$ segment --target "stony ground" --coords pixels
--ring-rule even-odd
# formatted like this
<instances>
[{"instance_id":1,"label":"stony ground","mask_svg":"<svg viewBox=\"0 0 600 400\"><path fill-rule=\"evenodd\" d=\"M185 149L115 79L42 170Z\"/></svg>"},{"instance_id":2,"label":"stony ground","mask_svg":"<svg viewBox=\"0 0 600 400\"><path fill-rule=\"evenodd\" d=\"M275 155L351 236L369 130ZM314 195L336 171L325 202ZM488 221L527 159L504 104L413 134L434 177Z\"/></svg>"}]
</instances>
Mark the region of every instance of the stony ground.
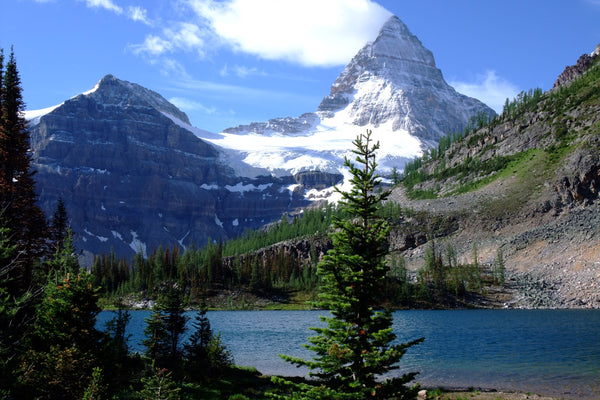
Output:
<instances>
[{"instance_id":1,"label":"stony ground","mask_svg":"<svg viewBox=\"0 0 600 400\"><path fill-rule=\"evenodd\" d=\"M499 180L478 191L448 198L412 201L407 198L402 188L396 188L389 199L418 211L423 210L441 214L458 213L464 215L460 222L460 229L450 237L440 240L451 243L457 250L461 259L470 262L475 244L480 264L492 265L500 249L505 260L507 281L505 287L492 294L502 306L518 308L600 308L600 206L597 202L593 204L581 204L561 209L545 209L541 206L551 194L550 190L544 191L535 198L524 200L518 211L509 214L505 209L504 198L514 208L514 199L506 198L505 187L514 187L513 182ZM405 253L408 268L415 270L423 266L424 245Z\"/></svg>"},{"instance_id":2,"label":"stony ground","mask_svg":"<svg viewBox=\"0 0 600 400\"><path fill-rule=\"evenodd\" d=\"M535 394L525 393L497 392L478 392L466 391L464 392L460 391L445 393L437 395L431 391L426 395L428 395L427 399L446 400L529 400L558 400L553 398L540 396ZM423 396L418 399L425 399Z\"/></svg>"}]
</instances>

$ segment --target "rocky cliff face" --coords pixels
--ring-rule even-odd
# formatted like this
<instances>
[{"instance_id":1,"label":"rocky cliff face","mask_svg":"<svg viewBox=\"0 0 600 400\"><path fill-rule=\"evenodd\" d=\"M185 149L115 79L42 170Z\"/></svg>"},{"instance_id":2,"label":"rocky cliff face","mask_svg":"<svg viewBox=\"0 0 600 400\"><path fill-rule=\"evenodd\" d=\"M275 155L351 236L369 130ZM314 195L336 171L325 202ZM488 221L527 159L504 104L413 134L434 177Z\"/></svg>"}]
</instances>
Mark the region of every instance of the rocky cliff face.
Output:
<instances>
[{"instance_id":1,"label":"rocky cliff face","mask_svg":"<svg viewBox=\"0 0 600 400\"><path fill-rule=\"evenodd\" d=\"M578 59L576 64L571 66L567 66L563 72L559 76L552 87L556 88L566 84L567 84L583 74L600 54L600 43L591 54L584 54Z\"/></svg>"},{"instance_id":2,"label":"rocky cliff face","mask_svg":"<svg viewBox=\"0 0 600 400\"><path fill-rule=\"evenodd\" d=\"M73 98L33 122L31 129L32 146L35 154L34 168L38 170L36 177L42 207L51 215L60 196L64 200L76 238L76 246L87 254L114 251L121 256L129 256L138 251L146 254L159 245L179 244L184 247L193 242L201 246L210 238L215 239L232 237L248 228L255 228L280 217L282 213L307 204L301 190L294 192L287 188L297 182L293 179L275 179L269 176L246 178L237 177L229 166L224 163L217 148L201 140L184 127L188 117L157 94L132 83L119 80L110 75L103 78L92 91Z\"/></svg>"}]
</instances>

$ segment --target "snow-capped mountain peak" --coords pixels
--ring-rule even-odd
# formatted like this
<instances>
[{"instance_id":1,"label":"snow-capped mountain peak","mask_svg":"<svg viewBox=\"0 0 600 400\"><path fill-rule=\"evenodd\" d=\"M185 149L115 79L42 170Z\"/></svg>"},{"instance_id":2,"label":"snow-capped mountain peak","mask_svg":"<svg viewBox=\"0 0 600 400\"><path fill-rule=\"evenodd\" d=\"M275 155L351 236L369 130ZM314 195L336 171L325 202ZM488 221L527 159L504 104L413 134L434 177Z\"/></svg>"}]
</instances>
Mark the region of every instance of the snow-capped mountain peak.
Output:
<instances>
[{"instance_id":1,"label":"snow-capped mountain peak","mask_svg":"<svg viewBox=\"0 0 600 400\"><path fill-rule=\"evenodd\" d=\"M375 139L381 142L379 156L381 169L385 172L395 167L401 170L405 162L420 154L423 148L436 145L440 137L461 130L472 116L481 111L491 115L495 112L479 101L460 94L446 83L440 70L436 68L434 57L400 19L394 16L383 25L377 38L363 47L344 69L333 84L329 95L324 98L316 112L306 113L297 118L279 118L226 129L219 138L204 138L216 145L240 153L240 158L254 167L267 169L275 175L293 174L304 171L343 172L344 157L350 154L353 139L367 129L372 129Z\"/></svg>"},{"instance_id":2,"label":"snow-capped mountain peak","mask_svg":"<svg viewBox=\"0 0 600 400\"><path fill-rule=\"evenodd\" d=\"M184 125L191 126L188 116L159 94L153 91L134 83L118 79L112 75L108 74L95 84L91 89L73 97L69 100L75 100L81 96L93 99L95 103L100 104L105 107L124 107L128 105L145 105L158 110L170 118L180 121ZM56 109L64 104L64 103L38 110L28 110L24 112L24 116L29 122L29 126L35 126L40 122L40 118Z\"/></svg>"},{"instance_id":3,"label":"snow-capped mountain peak","mask_svg":"<svg viewBox=\"0 0 600 400\"><path fill-rule=\"evenodd\" d=\"M190 123L187 115L159 94L153 91L131 82L121 80L109 74L105 76L95 85L93 89L82 94L82 96L88 96L94 99L98 103L107 106L125 106L128 104L145 104L174 117L189 125Z\"/></svg>"}]
</instances>

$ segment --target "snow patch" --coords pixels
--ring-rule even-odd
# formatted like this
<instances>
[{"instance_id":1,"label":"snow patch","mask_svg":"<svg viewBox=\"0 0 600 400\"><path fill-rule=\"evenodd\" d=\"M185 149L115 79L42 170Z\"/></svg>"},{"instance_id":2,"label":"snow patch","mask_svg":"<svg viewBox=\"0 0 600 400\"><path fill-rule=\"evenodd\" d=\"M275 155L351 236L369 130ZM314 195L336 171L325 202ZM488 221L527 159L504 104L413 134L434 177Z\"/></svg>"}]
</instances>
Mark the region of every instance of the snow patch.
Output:
<instances>
[{"instance_id":1,"label":"snow patch","mask_svg":"<svg viewBox=\"0 0 600 400\"><path fill-rule=\"evenodd\" d=\"M23 112L23 116L28 122L30 127L39 124L41 117L53 111L65 103L62 103L57 105L49 107L43 109L33 110L28 110Z\"/></svg>"},{"instance_id":2,"label":"snow patch","mask_svg":"<svg viewBox=\"0 0 600 400\"><path fill-rule=\"evenodd\" d=\"M273 184L274 183L262 184L261 184L257 186L253 184L248 184L244 185L244 184L240 182L234 186L228 185L224 186L228 191L233 192L242 193L250 191L262 191L272 186Z\"/></svg>"},{"instance_id":3,"label":"snow patch","mask_svg":"<svg viewBox=\"0 0 600 400\"><path fill-rule=\"evenodd\" d=\"M286 187L282 187L280 190L280 193L284 193L287 190L291 199L293 196L293 194L296 189L297 188L303 186L299 184L293 184Z\"/></svg>"},{"instance_id":4,"label":"snow patch","mask_svg":"<svg viewBox=\"0 0 600 400\"><path fill-rule=\"evenodd\" d=\"M118 232L113 230L111 232L114 238L118 239L122 241L123 239L122 235Z\"/></svg>"},{"instance_id":5,"label":"snow patch","mask_svg":"<svg viewBox=\"0 0 600 400\"><path fill-rule=\"evenodd\" d=\"M216 213L215 216L215 224L221 227L222 228L223 228L223 224L221 220L218 217Z\"/></svg>"},{"instance_id":6,"label":"snow patch","mask_svg":"<svg viewBox=\"0 0 600 400\"><path fill-rule=\"evenodd\" d=\"M199 187L205 190L215 190L219 189L219 186L217 184L213 184L209 185L205 183Z\"/></svg>"},{"instance_id":7,"label":"snow patch","mask_svg":"<svg viewBox=\"0 0 600 400\"><path fill-rule=\"evenodd\" d=\"M202 139L211 138L217 139L220 135L204 130L200 129L188 124L180 119L168 113L161 111L162 114L170 119L174 123L180 127L187 130L192 133L196 136Z\"/></svg>"},{"instance_id":8,"label":"snow patch","mask_svg":"<svg viewBox=\"0 0 600 400\"><path fill-rule=\"evenodd\" d=\"M109 240L107 239L109 238L97 235L96 235L92 233L86 228L84 228L84 232L88 235L96 238L101 242L105 242Z\"/></svg>"},{"instance_id":9,"label":"snow patch","mask_svg":"<svg viewBox=\"0 0 600 400\"><path fill-rule=\"evenodd\" d=\"M138 239L138 233L132 230L131 229L130 233L132 236L132 240L129 245L133 250L134 252L142 254L143 258L147 259L147 247L145 243Z\"/></svg>"},{"instance_id":10,"label":"snow patch","mask_svg":"<svg viewBox=\"0 0 600 400\"><path fill-rule=\"evenodd\" d=\"M380 172L389 172L394 167L401 169L406 161L422 154L423 143L406 130L394 129L392 119L377 126L370 124L359 126L353 124L355 118L353 110L349 107L332 114L317 113L319 120L313 129L295 134L285 134L269 131L262 134L257 134L252 132L232 133L223 132L217 135L206 136L201 138L228 151L225 159L232 161L237 160L237 165L231 165L237 171L248 177L257 170L266 170L275 176L286 176L305 171L319 170L324 172L335 173L343 172L344 157L354 158L352 141L368 129L373 130L372 139L380 144L380 149L377 155ZM382 86L381 82L374 82L362 86L356 95L364 95L375 87Z\"/></svg>"},{"instance_id":11,"label":"snow patch","mask_svg":"<svg viewBox=\"0 0 600 400\"><path fill-rule=\"evenodd\" d=\"M239 221L237 218L233 220L232 223L233 226L239 226Z\"/></svg>"},{"instance_id":12,"label":"snow patch","mask_svg":"<svg viewBox=\"0 0 600 400\"><path fill-rule=\"evenodd\" d=\"M186 247L184 244L184 240L188 237L191 232L189 229L186 234L178 241L179 244L185 251Z\"/></svg>"},{"instance_id":13,"label":"snow patch","mask_svg":"<svg viewBox=\"0 0 600 400\"><path fill-rule=\"evenodd\" d=\"M100 82L97 82L93 88L89 90L82 93L81 95L82 95L86 96L91 94L95 92L99 89L100 85Z\"/></svg>"}]
</instances>

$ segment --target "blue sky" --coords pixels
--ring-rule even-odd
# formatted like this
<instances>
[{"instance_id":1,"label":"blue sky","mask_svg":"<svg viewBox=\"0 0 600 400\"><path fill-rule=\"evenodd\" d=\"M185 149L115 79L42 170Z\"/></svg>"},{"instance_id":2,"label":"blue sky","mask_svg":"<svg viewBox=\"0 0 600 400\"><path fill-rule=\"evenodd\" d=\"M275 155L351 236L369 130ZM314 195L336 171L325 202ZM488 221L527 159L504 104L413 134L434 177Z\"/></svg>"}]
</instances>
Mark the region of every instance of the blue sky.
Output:
<instances>
[{"instance_id":1,"label":"blue sky","mask_svg":"<svg viewBox=\"0 0 600 400\"><path fill-rule=\"evenodd\" d=\"M315 111L335 79L352 57L366 42L374 39L382 23L391 15L397 15L432 53L447 82L462 92L475 97L498 109L507 97L513 98L519 91L539 87L547 91L566 65L574 64L581 54L591 52L600 41L600 0L302 0L0 0L0 44L6 55L14 44L27 109L33 110L52 106L89 89L106 74L136 83L158 92L186 112L194 126L215 132L241 124Z\"/></svg>"}]
</instances>

